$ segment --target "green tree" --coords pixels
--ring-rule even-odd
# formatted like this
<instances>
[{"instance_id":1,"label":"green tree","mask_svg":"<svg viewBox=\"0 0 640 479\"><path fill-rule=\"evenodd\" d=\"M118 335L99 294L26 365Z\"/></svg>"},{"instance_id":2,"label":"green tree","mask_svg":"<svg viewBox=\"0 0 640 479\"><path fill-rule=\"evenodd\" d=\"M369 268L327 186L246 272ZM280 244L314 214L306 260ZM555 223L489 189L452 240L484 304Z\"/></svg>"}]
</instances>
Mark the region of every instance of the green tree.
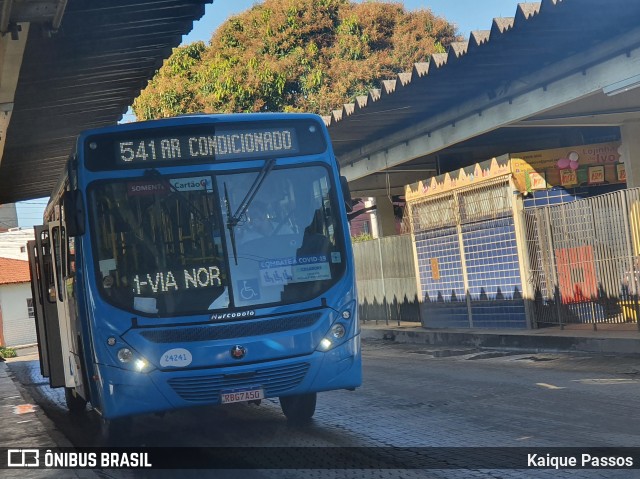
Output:
<instances>
[{"instance_id":1,"label":"green tree","mask_svg":"<svg viewBox=\"0 0 640 479\"><path fill-rule=\"evenodd\" d=\"M305 111L325 114L377 86L380 80L392 78L398 73L410 69L414 62L425 61L434 53L444 52L447 45L456 39L454 26L429 10L407 11L401 3L386 3L378 2L352 3L348 0L266 0L243 13L227 20L213 35L208 46L200 42L177 48L134 103L133 108L138 119L142 120L195 112Z\"/></svg>"}]
</instances>

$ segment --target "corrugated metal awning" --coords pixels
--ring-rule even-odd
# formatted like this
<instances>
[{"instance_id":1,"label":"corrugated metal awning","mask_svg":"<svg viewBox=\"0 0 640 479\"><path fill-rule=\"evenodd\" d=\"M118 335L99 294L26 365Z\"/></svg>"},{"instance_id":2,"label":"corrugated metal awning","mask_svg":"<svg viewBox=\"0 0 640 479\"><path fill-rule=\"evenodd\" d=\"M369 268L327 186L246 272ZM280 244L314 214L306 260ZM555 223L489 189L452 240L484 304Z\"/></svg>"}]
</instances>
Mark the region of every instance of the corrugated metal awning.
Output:
<instances>
[{"instance_id":1,"label":"corrugated metal awning","mask_svg":"<svg viewBox=\"0 0 640 479\"><path fill-rule=\"evenodd\" d=\"M84 129L115 124L175 47L179 45L183 35L190 31L194 22L204 14L204 5L213 0L68 0L58 32L52 32L50 21L30 25L3 155L0 165L0 204L49 195L73 149L76 136Z\"/></svg>"}]
</instances>

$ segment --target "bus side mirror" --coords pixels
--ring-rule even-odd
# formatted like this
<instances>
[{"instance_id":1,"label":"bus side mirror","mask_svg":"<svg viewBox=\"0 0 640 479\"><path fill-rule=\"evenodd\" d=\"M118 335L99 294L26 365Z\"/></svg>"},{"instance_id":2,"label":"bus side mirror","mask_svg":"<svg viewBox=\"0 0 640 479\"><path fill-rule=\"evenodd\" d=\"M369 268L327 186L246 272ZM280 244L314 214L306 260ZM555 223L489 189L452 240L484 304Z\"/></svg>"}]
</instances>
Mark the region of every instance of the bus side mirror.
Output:
<instances>
[{"instance_id":1,"label":"bus side mirror","mask_svg":"<svg viewBox=\"0 0 640 479\"><path fill-rule=\"evenodd\" d=\"M340 182L343 195L345 203L346 210L349 214L353 208L353 203L350 191L347 180L345 176L340 176Z\"/></svg>"},{"instance_id":2,"label":"bus side mirror","mask_svg":"<svg viewBox=\"0 0 640 479\"><path fill-rule=\"evenodd\" d=\"M84 212L84 204L80 190L65 191L62 200L62 205L64 210L66 233L69 237L74 237L81 236L85 233Z\"/></svg>"}]
</instances>

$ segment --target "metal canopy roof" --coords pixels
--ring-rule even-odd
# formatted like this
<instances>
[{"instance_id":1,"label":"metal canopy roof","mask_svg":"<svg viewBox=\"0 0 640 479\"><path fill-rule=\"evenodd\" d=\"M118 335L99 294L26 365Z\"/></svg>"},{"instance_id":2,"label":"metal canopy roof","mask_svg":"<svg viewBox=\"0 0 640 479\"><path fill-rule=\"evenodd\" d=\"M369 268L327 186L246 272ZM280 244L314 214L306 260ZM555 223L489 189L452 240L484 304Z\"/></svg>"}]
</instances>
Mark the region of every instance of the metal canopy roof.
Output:
<instances>
[{"instance_id":1,"label":"metal canopy roof","mask_svg":"<svg viewBox=\"0 0 640 479\"><path fill-rule=\"evenodd\" d=\"M435 154L414 156L387 168L365 165L377 153L389 154L392 147L418 137L430 137L434 131L441 131L474 114L478 118L489 109L533 90L544 89L555 81L582 72L616 55L628 54L640 45L640 2L623 0L544 0L539 3L520 3L514 18L494 18L491 30L472 32L467 42L453 43L447 54L435 54L428 63L415 64L413 69L381 84L377 89L325 117L337 156L355 194L383 189L399 191L400 186L435 174L437 159L443 172L486 158L504 153L554 147L580 139L607 139L618 134L618 130L607 126L618 125L631 115L637 118L640 111L639 89L624 97L624 106L619 105L620 98L608 98L600 91L599 97L577 98L568 105L557 105L558 113L554 121L517 121L495 131L483 131L481 122L464 141L447 144ZM480 158L472 153L473 148L486 157ZM546 118L554 118L550 109Z\"/></svg>"},{"instance_id":2,"label":"metal canopy roof","mask_svg":"<svg viewBox=\"0 0 640 479\"><path fill-rule=\"evenodd\" d=\"M4 151L0 164L0 204L49 195L73 149L76 136L84 129L115 124L175 47L179 45L183 35L191 30L193 22L204 14L204 5L214 0L83 0L22 2L15 0L11 17L6 19L6 31L16 30L16 22L31 21L18 80ZM55 15L66 5L59 29L55 32ZM3 0L3 16L8 0Z\"/></svg>"}]
</instances>

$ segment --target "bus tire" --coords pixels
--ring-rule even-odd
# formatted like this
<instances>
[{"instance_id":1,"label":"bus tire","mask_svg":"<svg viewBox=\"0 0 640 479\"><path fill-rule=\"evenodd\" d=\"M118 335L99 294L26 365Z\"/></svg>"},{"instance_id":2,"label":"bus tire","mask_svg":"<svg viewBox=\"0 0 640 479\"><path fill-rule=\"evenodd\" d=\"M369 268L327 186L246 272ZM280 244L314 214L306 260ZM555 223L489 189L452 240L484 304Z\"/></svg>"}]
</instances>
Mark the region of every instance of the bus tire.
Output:
<instances>
[{"instance_id":1,"label":"bus tire","mask_svg":"<svg viewBox=\"0 0 640 479\"><path fill-rule=\"evenodd\" d=\"M120 417L122 418L106 419L102 417L100 421L101 429L101 436L105 445L112 446L119 446L126 445L129 440L132 429L132 417Z\"/></svg>"},{"instance_id":2,"label":"bus tire","mask_svg":"<svg viewBox=\"0 0 640 479\"><path fill-rule=\"evenodd\" d=\"M77 392L75 388L65 387L65 397L66 405L68 409L71 413L80 413L86 410L87 400L81 397Z\"/></svg>"},{"instance_id":3,"label":"bus tire","mask_svg":"<svg viewBox=\"0 0 640 479\"><path fill-rule=\"evenodd\" d=\"M309 393L290 396L284 396L279 398L282 410L288 421L294 424L299 424L309 422L315 413L317 393Z\"/></svg>"}]
</instances>

